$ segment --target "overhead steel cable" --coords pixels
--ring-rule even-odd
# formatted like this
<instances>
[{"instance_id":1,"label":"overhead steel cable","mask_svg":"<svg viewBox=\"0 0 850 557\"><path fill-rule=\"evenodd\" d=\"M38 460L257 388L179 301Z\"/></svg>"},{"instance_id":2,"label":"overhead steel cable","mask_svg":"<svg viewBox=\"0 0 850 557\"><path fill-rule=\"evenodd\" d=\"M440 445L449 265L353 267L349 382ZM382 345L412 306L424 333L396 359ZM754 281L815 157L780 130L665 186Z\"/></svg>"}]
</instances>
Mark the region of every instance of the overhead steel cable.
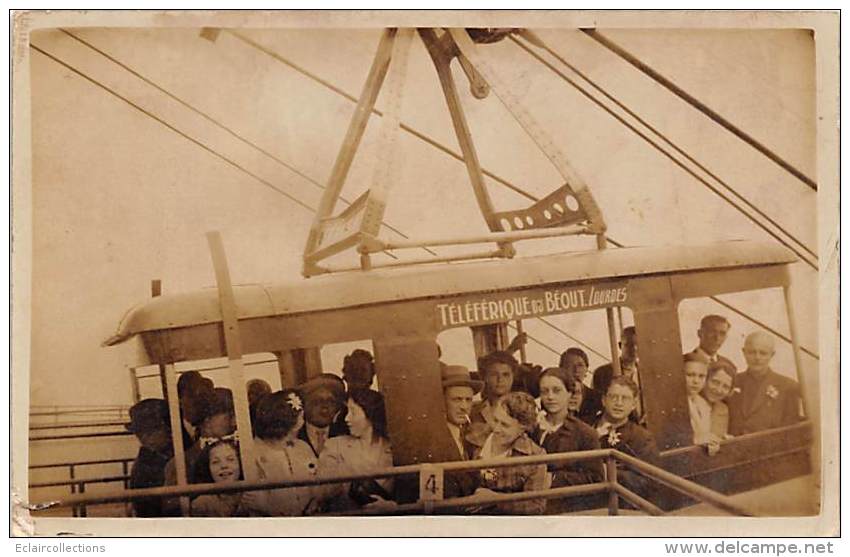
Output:
<instances>
[{"instance_id":1,"label":"overhead steel cable","mask_svg":"<svg viewBox=\"0 0 850 557\"><path fill-rule=\"evenodd\" d=\"M742 195L730 185L697 160L656 128L590 78L578 68L570 63L545 43L541 41L543 49L587 83L594 89L652 132L678 153L720 184L750 209L781 231L803 249L817 259L817 254L801 241L789 232L780 224ZM559 72L559 76L613 116L613 113L583 90L574 82ZM538 56L527 46L511 35L510 39L540 62L545 64L544 60ZM551 70L555 69L547 65Z\"/></svg>"},{"instance_id":2,"label":"overhead steel cable","mask_svg":"<svg viewBox=\"0 0 850 557\"><path fill-rule=\"evenodd\" d=\"M599 356L605 360L609 358L610 356L603 355L603 354L584 342L568 333L552 323L546 319L542 317L536 318L541 321L545 324L554 329L566 337L586 348L590 351Z\"/></svg>"},{"instance_id":3,"label":"overhead steel cable","mask_svg":"<svg viewBox=\"0 0 850 557\"><path fill-rule=\"evenodd\" d=\"M357 102L357 98L316 75L301 68L277 53L260 45L236 32L231 30L230 33L267 55L289 67L295 69L304 76L353 102ZM773 329L765 325L741 310L715 297L710 297L713 301L730 309L756 325L775 333L779 337L790 344L790 339L783 335L779 334ZM483 174L495 179L499 183L535 202L539 202L540 198L505 180L497 177L482 167ZM433 140L428 139L425 135L402 124L401 127L410 133L446 153L461 161L463 160L457 153ZM618 247L626 247L626 246L606 236L608 242ZM807 349L802 350L814 358L819 359L817 354Z\"/></svg>"},{"instance_id":4,"label":"overhead steel cable","mask_svg":"<svg viewBox=\"0 0 850 557\"><path fill-rule=\"evenodd\" d=\"M792 235L777 224L774 225L785 234L802 246L804 251L811 253L816 262L810 261L806 255L784 238L746 211L708 181L660 146L656 141L649 137L601 102L576 82L527 46L512 38L513 41L533 57L579 91L587 98L648 143L674 163L746 217L752 222L797 255L803 261L815 270L818 270L817 256ZM673 143L657 131L653 130L667 142Z\"/></svg>"},{"instance_id":5,"label":"overhead steel cable","mask_svg":"<svg viewBox=\"0 0 850 557\"><path fill-rule=\"evenodd\" d=\"M817 183L767 147L686 91L632 54L609 38L603 35L595 29L580 29L584 33L643 73L657 82L743 141L751 146L772 161L808 186L813 190L817 191Z\"/></svg>"},{"instance_id":6,"label":"overhead steel cable","mask_svg":"<svg viewBox=\"0 0 850 557\"><path fill-rule=\"evenodd\" d=\"M82 38L64 29L59 30L110 61L191 111L213 124L239 141L253 148L286 168L319 189L324 190L325 186L316 180L261 146L245 138L232 129L173 93L121 61ZM395 227L383 221L383 225L405 239L410 239L408 236ZM348 205L352 203L341 195L339 200ZM423 249L431 255L437 255L434 251L424 246ZM398 258L386 251L386 253L395 259Z\"/></svg>"},{"instance_id":7,"label":"overhead steel cable","mask_svg":"<svg viewBox=\"0 0 850 557\"><path fill-rule=\"evenodd\" d=\"M231 159L208 146L199 140L193 137L104 84L63 60L31 43L31 48L52 60L124 102L202 149L249 176L270 189L286 197L308 211L315 212L315 209L305 202L292 195ZM393 259L399 259L393 253L384 252Z\"/></svg>"}]
</instances>

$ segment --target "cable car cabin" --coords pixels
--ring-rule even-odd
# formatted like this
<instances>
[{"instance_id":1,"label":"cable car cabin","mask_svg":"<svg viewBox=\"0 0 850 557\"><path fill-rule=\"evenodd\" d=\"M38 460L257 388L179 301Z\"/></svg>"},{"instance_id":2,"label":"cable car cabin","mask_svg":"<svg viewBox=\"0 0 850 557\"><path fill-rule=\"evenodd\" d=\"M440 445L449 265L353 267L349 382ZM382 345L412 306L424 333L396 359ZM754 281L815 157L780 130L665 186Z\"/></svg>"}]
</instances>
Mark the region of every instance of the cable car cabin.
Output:
<instances>
[{"instance_id":1,"label":"cable car cabin","mask_svg":"<svg viewBox=\"0 0 850 557\"><path fill-rule=\"evenodd\" d=\"M725 441L719 454L709 457L703 447L692 446L682 358L678 305L684 300L721 294L782 287L788 304L789 266L797 260L788 250L774 244L740 241L701 246L624 248L503 260L335 273L288 285L246 285L233 287L239 333L244 353L274 353L277 357L283 386L292 386L322 371L318 348L327 344L367 340L373 343L378 382L386 401L388 429L396 465L455 460L446 424L437 337L444 330L469 327L478 353L500 347L492 332L509 321L622 306L631 310L638 336L639 372L646 423L662 451L662 467L722 492L740 492L809 473L813 428L807 420L790 427L751 434ZM156 297L129 311L108 344L113 345L139 335L150 363L160 365L226 356L225 328L216 288ZM807 402L797 355L797 378ZM668 507L680 504L673 497L664 502Z\"/></svg>"}]
</instances>

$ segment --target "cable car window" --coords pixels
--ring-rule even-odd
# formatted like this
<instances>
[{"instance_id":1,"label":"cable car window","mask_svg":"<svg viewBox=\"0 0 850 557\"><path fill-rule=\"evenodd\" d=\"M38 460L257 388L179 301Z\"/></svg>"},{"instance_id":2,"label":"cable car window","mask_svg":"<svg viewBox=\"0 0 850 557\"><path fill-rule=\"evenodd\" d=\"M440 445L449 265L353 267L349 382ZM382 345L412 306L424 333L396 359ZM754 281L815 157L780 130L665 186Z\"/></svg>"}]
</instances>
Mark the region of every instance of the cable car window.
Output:
<instances>
[{"instance_id":1,"label":"cable car window","mask_svg":"<svg viewBox=\"0 0 850 557\"><path fill-rule=\"evenodd\" d=\"M725 295L721 298L696 298L683 300L678 307L683 351L682 379L687 396L693 444L706 446L709 454L716 454L723 442L738 436L793 425L803 419L801 391L789 334L782 288L772 288ZM753 308L749 315L755 316L758 322L730 310L724 301L733 307Z\"/></svg>"}]
</instances>

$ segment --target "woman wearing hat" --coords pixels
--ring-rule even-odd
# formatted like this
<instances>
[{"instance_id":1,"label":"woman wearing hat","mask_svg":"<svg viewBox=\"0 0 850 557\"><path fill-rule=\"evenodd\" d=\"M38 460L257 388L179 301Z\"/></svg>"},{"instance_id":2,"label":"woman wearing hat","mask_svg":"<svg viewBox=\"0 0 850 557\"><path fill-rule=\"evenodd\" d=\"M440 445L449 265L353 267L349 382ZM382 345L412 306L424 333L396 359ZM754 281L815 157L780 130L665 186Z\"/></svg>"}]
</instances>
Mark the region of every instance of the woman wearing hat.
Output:
<instances>
[{"instance_id":1,"label":"woman wearing hat","mask_svg":"<svg viewBox=\"0 0 850 557\"><path fill-rule=\"evenodd\" d=\"M364 388L352 390L348 395L346 421L351 434L332 438L327 441L318 461L318 476L325 477L359 474L392 467L393 459L387 434L384 399L380 393ZM392 500L392 479L373 479L341 484L323 486L317 493L317 507L330 512L335 512L383 504Z\"/></svg>"},{"instance_id":2,"label":"woman wearing hat","mask_svg":"<svg viewBox=\"0 0 850 557\"><path fill-rule=\"evenodd\" d=\"M254 451L260 479L273 482L311 478L316 474L316 461L311 448L296 436L304 422L302 398L293 388L265 395L259 402L256 409L255 440ZM310 487L296 487L246 492L241 501L242 506L253 514L268 516L302 516L313 498Z\"/></svg>"},{"instance_id":3,"label":"woman wearing hat","mask_svg":"<svg viewBox=\"0 0 850 557\"><path fill-rule=\"evenodd\" d=\"M474 446L473 455L475 459L489 459L546 454L544 450L529 437L529 433L535 428L537 421L537 407L534 400L529 394L520 392L511 392L502 397L493 410L492 422L493 426L492 433L483 438L472 433L467 436L467 441ZM542 490L547 487L546 464L532 464L480 470L480 488L474 495L483 495L490 491L500 493L513 493ZM542 499L519 501L502 503L483 509L494 514L519 514L523 515L542 514L546 507L546 501Z\"/></svg>"}]
</instances>

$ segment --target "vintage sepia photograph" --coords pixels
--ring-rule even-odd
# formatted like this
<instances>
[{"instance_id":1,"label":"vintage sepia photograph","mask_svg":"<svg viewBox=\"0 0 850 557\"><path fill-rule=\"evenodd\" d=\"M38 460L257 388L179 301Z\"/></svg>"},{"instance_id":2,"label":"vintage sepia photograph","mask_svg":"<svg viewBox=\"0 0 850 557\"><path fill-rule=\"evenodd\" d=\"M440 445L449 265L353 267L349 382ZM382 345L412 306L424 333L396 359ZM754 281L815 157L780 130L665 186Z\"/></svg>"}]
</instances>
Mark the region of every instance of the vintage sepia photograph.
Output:
<instances>
[{"instance_id":1,"label":"vintage sepia photograph","mask_svg":"<svg viewBox=\"0 0 850 557\"><path fill-rule=\"evenodd\" d=\"M838 12L290 11L20 11L12 14L12 206L13 212L12 505L13 535L208 536L401 536L833 535L838 532L839 399L838 300Z\"/></svg>"}]
</instances>

